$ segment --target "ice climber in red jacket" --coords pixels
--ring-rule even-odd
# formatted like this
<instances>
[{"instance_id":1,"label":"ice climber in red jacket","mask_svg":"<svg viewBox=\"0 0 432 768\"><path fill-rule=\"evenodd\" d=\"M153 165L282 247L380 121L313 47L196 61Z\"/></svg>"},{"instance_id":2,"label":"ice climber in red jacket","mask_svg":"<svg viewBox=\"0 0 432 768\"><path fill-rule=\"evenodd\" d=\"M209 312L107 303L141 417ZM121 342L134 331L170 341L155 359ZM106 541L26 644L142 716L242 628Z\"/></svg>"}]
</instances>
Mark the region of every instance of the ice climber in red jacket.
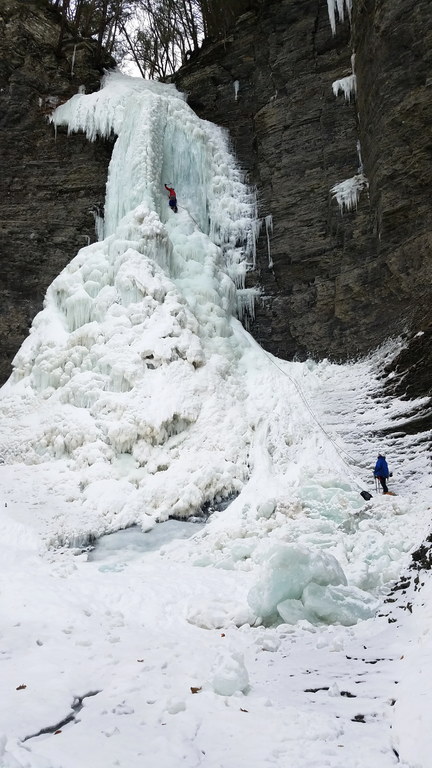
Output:
<instances>
[{"instance_id":1,"label":"ice climber in red jacket","mask_svg":"<svg viewBox=\"0 0 432 768\"><path fill-rule=\"evenodd\" d=\"M176 213L178 212L177 203L176 193L174 189L175 188L170 187L165 184L164 186L168 192L169 196L169 205L172 210Z\"/></svg>"}]
</instances>

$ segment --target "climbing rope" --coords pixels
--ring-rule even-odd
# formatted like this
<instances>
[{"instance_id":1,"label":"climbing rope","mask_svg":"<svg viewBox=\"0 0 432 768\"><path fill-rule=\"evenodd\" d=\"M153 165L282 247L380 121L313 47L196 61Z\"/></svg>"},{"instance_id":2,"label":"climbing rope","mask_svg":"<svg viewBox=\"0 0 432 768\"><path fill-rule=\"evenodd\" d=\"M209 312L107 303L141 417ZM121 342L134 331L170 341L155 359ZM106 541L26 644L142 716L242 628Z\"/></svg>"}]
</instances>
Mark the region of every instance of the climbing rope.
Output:
<instances>
[{"instance_id":1,"label":"climbing rope","mask_svg":"<svg viewBox=\"0 0 432 768\"><path fill-rule=\"evenodd\" d=\"M310 405L302 389L296 380L280 367L275 361L272 356L268 354L265 350L262 350L264 354L276 368L289 379L297 391L302 401L319 428L327 438L334 446L342 461L348 466L350 466L341 454L345 454L352 463L357 466L356 460L341 446L340 447L321 423Z\"/></svg>"},{"instance_id":2,"label":"climbing rope","mask_svg":"<svg viewBox=\"0 0 432 768\"><path fill-rule=\"evenodd\" d=\"M194 217L192 215L187 208L178 204L177 203L177 207L182 209L186 211L191 219L192 219L198 228L198 229L202 230L201 229L198 223Z\"/></svg>"},{"instance_id":3,"label":"climbing rope","mask_svg":"<svg viewBox=\"0 0 432 768\"><path fill-rule=\"evenodd\" d=\"M333 446L343 463L348 469L354 482L360 488L364 488L353 475L353 469L343 454L350 460L355 467L358 467L356 460L341 446L337 443L321 423L309 403L302 389L296 380L289 374L279 366L272 356L268 353L253 340L256 345L261 351L280 372L288 378L295 388L308 411L319 428Z\"/></svg>"},{"instance_id":4,"label":"climbing rope","mask_svg":"<svg viewBox=\"0 0 432 768\"><path fill-rule=\"evenodd\" d=\"M363 489L363 485L354 477L352 467L344 457L343 453L357 469L358 465L356 460L341 446L337 443L321 423L309 403L303 391L298 382L279 366L272 357L264 350L262 350L264 354L277 369L289 379L295 388L311 416L321 431L334 447L335 450L343 463L348 469L354 482L359 488Z\"/></svg>"}]
</instances>

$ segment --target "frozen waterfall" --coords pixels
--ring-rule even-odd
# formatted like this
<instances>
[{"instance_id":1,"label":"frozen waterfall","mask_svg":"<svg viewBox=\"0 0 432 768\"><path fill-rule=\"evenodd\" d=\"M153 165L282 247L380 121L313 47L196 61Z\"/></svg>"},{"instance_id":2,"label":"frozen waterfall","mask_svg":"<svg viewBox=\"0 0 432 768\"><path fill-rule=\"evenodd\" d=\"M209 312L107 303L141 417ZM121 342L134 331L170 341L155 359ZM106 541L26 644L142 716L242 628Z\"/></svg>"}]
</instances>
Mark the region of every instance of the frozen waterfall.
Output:
<instances>
[{"instance_id":1,"label":"frozen waterfall","mask_svg":"<svg viewBox=\"0 0 432 768\"><path fill-rule=\"evenodd\" d=\"M159 516L186 515L217 495L239 491L248 472L249 427L240 420L241 441L233 425L233 411L245 397L239 372L233 363L241 359L245 343L234 334L232 322L237 309L251 304L240 299L248 263L253 259L256 207L255 196L245 183L222 130L197 118L174 87L114 73L106 75L100 92L76 95L52 114L54 126L66 125L69 132L84 131L89 139L117 135L108 175L103 240L82 249L48 289L43 311L36 317L30 335L14 359L14 372L3 394L4 399L20 385L28 401L38 397L46 408L39 409L36 433L16 449L33 462L48 456L72 457L86 472L84 499L92 508L113 510L112 495L101 500L97 485L109 477L114 495L117 487L125 523L157 509ZM112 463L128 455L134 466L133 478L119 481L112 479ZM179 214L170 212L164 187L166 182L177 189ZM179 450L186 437L190 447ZM184 488L180 475L188 478Z\"/></svg>"},{"instance_id":2,"label":"frozen waterfall","mask_svg":"<svg viewBox=\"0 0 432 768\"><path fill-rule=\"evenodd\" d=\"M0 393L5 438L0 449L7 466L34 466L38 482L56 466L55 504L46 503L40 520L47 542L57 545L137 524L147 531L157 520L194 515L208 502L238 496L227 511L216 516L200 542L198 564L230 569L266 566L246 609L270 622L283 615L284 620L335 621L349 624L374 613L376 603L365 591L376 591L399 573L410 530L385 504L379 508L387 533L376 543L375 520L365 511L358 490L358 465L368 467L367 446L356 445L350 414L337 410L358 391L363 401L370 399L374 374L370 360L343 367L323 363L288 363L266 354L235 318L238 308L251 316L256 289L243 289L247 265L253 262L257 225L255 199L228 147L227 137L220 128L198 119L174 87L113 74L107 76L99 93L76 95L53 113L53 124L86 133L89 138L117 136L108 175L103 239L81 250L48 288L43 310L35 318L29 336L15 357L13 375ZM313 408L326 420L332 406L351 454L321 428ZM164 182L177 189L179 214L169 210ZM362 526L354 554L352 529ZM388 420L388 406L383 399L383 420ZM271 216L265 219L269 239ZM397 418L399 403L391 401Z\"/></svg>"}]
</instances>

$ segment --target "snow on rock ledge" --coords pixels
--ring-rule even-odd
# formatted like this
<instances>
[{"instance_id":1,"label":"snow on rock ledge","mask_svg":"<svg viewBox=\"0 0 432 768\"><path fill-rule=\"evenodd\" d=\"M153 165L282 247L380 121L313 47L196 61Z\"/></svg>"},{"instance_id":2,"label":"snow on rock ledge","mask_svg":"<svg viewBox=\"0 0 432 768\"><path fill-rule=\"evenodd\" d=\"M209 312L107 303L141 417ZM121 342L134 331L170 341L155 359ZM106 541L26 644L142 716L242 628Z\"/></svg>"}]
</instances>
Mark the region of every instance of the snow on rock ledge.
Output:
<instances>
[{"instance_id":1,"label":"snow on rock ledge","mask_svg":"<svg viewBox=\"0 0 432 768\"><path fill-rule=\"evenodd\" d=\"M368 188L369 184L367 179L362 172L333 186L330 191L333 198L336 198L341 214L345 210L350 211L357 208L358 203L361 191Z\"/></svg>"},{"instance_id":2,"label":"snow on rock ledge","mask_svg":"<svg viewBox=\"0 0 432 768\"><path fill-rule=\"evenodd\" d=\"M350 102L351 98L355 97L357 89L357 80L355 74L351 74L351 75L333 82L332 85L333 94L337 97L341 91L344 95L345 101Z\"/></svg>"}]
</instances>

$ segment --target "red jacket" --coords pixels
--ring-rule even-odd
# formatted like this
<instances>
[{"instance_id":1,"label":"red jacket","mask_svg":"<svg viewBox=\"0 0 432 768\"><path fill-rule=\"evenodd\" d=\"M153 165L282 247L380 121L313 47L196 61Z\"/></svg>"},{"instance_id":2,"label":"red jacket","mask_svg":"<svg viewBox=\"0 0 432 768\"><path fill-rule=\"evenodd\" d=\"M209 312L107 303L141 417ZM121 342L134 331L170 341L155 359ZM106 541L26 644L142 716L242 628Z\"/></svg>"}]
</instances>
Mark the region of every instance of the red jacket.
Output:
<instances>
[{"instance_id":1,"label":"red jacket","mask_svg":"<svg viewBox=\"0 0 432 768\"><path fill-rule=\"evenodd\" d=\"M168 192L170 198L176 198L176 194L174 188L168 187L166 184L164 185Z\"/></svg>"}]
</instances>

